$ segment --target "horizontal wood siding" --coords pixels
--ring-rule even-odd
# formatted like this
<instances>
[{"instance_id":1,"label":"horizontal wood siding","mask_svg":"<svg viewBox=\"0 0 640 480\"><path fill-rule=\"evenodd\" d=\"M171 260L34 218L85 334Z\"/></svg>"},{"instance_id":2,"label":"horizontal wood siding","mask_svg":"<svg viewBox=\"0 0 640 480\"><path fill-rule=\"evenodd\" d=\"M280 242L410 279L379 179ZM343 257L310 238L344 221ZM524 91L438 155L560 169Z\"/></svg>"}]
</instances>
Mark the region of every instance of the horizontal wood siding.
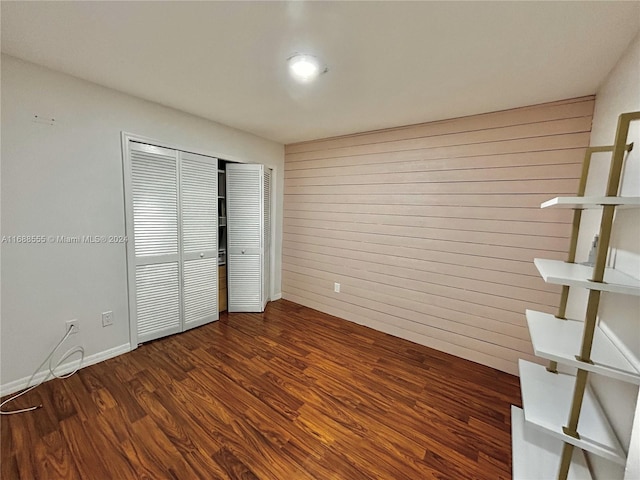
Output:
<instances>
[{"instance_id":1,"label":"horizontal wood siding","mask_svg":"<svg viewBox=\"0 0 640 480\"><path fill-rule=\"evenodd\" d=\"M584 152L589 143L594 100L591 96L501 112L288 145L285 149L285 179L283 253L283 298L489 366L517 375L517 358L534 359L524 316L526 307L554 313L559 299L560 287L548 286L540 279L533 264L533 257L564 259L570 233L571 211L539 209L540 203L557 195L575 195ZM334 293L334 282L341 283L341 293Z\"/></svg>"}]
</instances>

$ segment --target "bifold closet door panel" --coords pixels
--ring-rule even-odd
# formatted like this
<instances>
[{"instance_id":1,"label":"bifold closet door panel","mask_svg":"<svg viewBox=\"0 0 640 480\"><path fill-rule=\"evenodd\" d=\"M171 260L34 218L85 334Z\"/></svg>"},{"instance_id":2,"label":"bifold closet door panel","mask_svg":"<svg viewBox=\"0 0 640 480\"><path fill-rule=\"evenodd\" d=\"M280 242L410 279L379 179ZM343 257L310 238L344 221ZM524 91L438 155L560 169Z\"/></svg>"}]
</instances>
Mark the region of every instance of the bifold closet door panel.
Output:
<instances>
[{"instance_id":1,"label":"bifold closet door panel","mask_svg":"<svg viewBox=\"0 0 640 480\"><path fill-rule=\"evenodd\" d=\"M265 308L270 296L271 284L270 280L271 276L270 262L271 242L271 169L264 167L263 184L263 242L262 269L263 273L262 278L262 310Z\"/></svg>"},{"instance_id":2,"label":"bifold closet door panel","mask_svg":"<svg viewBox=\"0 0 640 480\"><path fill-rule=\"evenodd\" d=\"M134 234L135 276L135 302L131 305L135 310L132 314L137 320L137 339L139 343L181 331L180 282L178 210L177 151L138 143L130 142L131 176Z\"/></svg>"},{"instance_id":3,"label":"bifold closet door panel","mask_svg":"<svg viewBox=\"0 0 640 480\"><path fill-rule=\"evenodd\" d=\"M184 328L186 330L218 319L218 259L217 230L218 226L217 199L217 184L218 176L217 159L183 152L179 152L181 163L180 178L181 216L183 261L183 282Z\"/></svg>"},{"instance_id":4,"label":"bifold closet door panel","mask_svg":"<svg viewBox=\"0 0 640 480\"><path fill-rule=\"evenodd\" d=\"M262 312L262 291L263 207L263 166L251 164L228 164L226 168L227 232L227 267L228 289L228 312Z\"/></svg>"}]
</instances>

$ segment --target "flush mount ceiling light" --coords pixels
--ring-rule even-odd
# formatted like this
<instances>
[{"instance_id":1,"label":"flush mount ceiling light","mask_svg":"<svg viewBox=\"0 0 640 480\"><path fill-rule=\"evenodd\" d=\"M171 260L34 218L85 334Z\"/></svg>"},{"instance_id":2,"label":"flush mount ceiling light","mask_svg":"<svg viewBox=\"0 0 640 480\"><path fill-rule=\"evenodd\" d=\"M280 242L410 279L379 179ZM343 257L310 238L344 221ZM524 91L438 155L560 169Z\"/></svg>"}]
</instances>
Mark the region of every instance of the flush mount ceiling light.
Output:
<instances>
[{"instance_id":1,"label":"flush mount ceiling light","mask_svg":"<svg viewBox=\"0 0 640 480\"><path fill-rule=\"evenodd\" d=\"M302 83L308 83L317 78L320 74L325 73L327 69L316 56L305 54L295 54L287 60L290 74L296 80Z\"/></svg>"}]
</instances>

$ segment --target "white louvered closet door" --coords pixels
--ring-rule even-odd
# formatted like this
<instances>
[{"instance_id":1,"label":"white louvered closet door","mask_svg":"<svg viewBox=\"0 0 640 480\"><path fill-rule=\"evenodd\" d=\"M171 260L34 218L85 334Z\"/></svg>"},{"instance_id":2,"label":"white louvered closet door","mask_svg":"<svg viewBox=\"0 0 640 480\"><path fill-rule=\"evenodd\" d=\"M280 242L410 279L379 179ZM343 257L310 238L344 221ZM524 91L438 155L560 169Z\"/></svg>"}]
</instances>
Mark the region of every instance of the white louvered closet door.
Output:
<instances>
[{"instance_id":1,"label":"white louvered closet door","mask_svg":"<svg viewBox=\"0 0 640 480\"><path fill-rule=\"evenodd\" d=\"M263 181L264 169L263 165L243 164L227 164L226 171L227 233L227 260L228 312L262 312L262 290L263 212Z\"/></svg>"},{"instance_id":2,"label":"white louvered closet door","mask_svg":"<svg viewBox=\"0 0 640 480\"><path fill-rule=\"evenodd\" d=\"M217 217L217 182L218 176L217 159L179 151L181 168L180 183L182 232L183 272L183 307L184 329L190 329L218 319L217 297L218 291Z\"/></svg>"},{"instance_id":3,"label":"white louvered closet door","mask_svg":"<svg viewBox=\"0 0 640 480\"><path fill-rule=\"evenodd\" d=\"M137 342L142 342L181 331L180 270L178 208L177 151L136 143L130 141L131 191L133 216L135 269L135 301L131 303L132 315L136 320L137 330Z\"/></svg>"},{"instance_id":4,"label":"white louvered closet door","mask_svg":"<svg viewBox=\"0 0 640 480\"><path fill-rule=\"evenodd\" d=\"M271 169L264 168L263 179L263 227L262 244L263 244L262 253L262 311L265 308L270 296L270 280L271 274L270 263L271 241Z\"/></svg>"}]
</instances>

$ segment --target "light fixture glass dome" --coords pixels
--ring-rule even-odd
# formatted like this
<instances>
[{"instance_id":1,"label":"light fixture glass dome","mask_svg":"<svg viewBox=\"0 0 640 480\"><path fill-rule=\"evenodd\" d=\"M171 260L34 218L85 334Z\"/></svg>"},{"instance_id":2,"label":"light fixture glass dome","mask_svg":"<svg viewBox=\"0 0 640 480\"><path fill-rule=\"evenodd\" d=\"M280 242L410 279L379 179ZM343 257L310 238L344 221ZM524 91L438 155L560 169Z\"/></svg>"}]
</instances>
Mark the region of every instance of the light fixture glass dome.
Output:
<instances>
[{"instance_id":1,"label":"light fixture glass dome","mask_svg":"<svg viewBox=\"0 0 640 480\"><path fill-rule=\"evenodd\" d=\"M288 59L289 71L293 78L300 82L305 83L311 82L327 69L322 68L321 63L317 57L307 54L296 54Z\"/></svg>"}]
</instances>

